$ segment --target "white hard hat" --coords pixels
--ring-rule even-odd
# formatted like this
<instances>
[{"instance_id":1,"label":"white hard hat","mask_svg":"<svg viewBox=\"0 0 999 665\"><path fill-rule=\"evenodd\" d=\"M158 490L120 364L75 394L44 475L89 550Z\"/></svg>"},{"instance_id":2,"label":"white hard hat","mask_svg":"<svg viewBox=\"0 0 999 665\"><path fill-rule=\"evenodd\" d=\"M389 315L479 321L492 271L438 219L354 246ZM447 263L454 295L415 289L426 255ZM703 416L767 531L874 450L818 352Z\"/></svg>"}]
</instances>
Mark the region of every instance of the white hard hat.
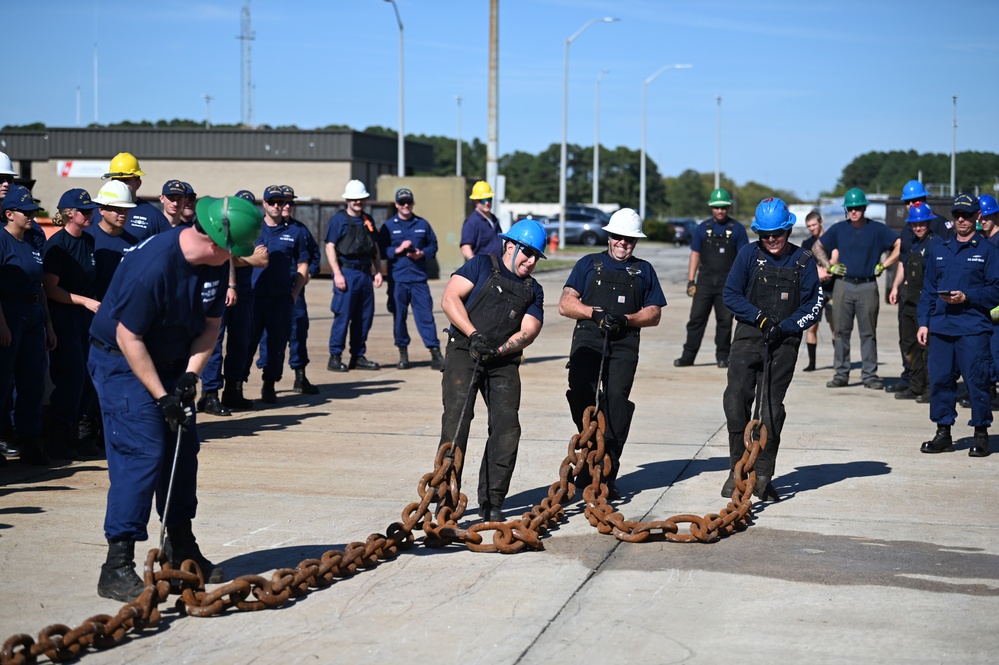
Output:
<instances>
[{"instance_id":1,"label":"white hard hat","mask_svg":"<svg viewBox=\"0 0 999 665\"><path fill-rule=\"evenodd\" d=\"M359 180L353 179L348 182L343 193L342 198L345 200L358 200L368 198L370 195L365 186L364 183Z\"/></svg>"},{"instance_id":2,"label":"white hard hat","mask_svg":"<svg viewBox=\"0 0 999 665\"><path fill-rule=\"evenodd\" d=\"M644 238L648 237L642 231L642 220L638 214L634 209L627 208L623 208L612 214L608 225L602 228L607 232L632 238Z\"/></svg>"},{"instance_id":3,"label":"white hard hat","mask_svg":"<svg viewBox=\"0 0 999 665\"><path fill-rule=\"evenodd\" d=\"M10 175L16 177L18 174L13 169L12 161L6 153L0 152L0 175Z\"/></svg>"},{"instance_id":4,"label":"white hard hat","mask_svg":"<svg viewBox=\"0 0 999 665\"><path fill-rule=\"evenodd\" d=\"M133 201L131 190L122 182L118 180L110 180L103 185L99 191L96 197L93 198L93 202L99 205L104 205L121 208L134 208L136 205Z\"/></svg>"}]
</instances>

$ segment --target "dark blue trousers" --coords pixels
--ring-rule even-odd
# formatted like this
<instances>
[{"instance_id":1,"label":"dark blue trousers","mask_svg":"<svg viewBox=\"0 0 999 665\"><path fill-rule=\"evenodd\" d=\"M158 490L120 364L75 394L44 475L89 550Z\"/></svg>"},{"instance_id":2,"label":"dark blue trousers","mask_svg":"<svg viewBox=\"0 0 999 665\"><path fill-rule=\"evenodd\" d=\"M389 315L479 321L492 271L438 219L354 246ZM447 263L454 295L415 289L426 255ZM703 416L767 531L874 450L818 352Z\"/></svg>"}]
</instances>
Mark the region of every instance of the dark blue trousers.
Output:
<instances>
[{"instance_id":1,"label":"dark blue trousers","mask_svg":"<svg viewBox=\"0 0 999 665\"><path fill-rule=\"evenodd\" d=\"M219 390L223 388L223 375L228 382L247 381L249 357L251 353L250 336L252 325L253 299L252 294L247 293L237 299L236 304L225 309L215 348L202 374L202 382L203 390ZM223 356L223 339L226 335L225 352Z\"/></svg>"},{"instance_id":2,"label":"dark blue trousers","mask_svg":"<svg viewBox=\"0 0 999 665\"><path fill-rule=\"evenodd\" d=\"M94 314L84 307L74 306L50 305L50 315L57 339L57 347L49 352L50 363L49 372L53 387L50 397L50 415L64 425L72 425L89 413L94 399L94 390L87 372L87 361L90 349L89 330Z\"/></svg>"},{"instance_id":3,"label":"dark blue trousers","mask_svg":"<svg viewBox=\"0 0 999 665\"><path fill-rule=\"evenodd\" d=\"M971 406L971 418L968 424L973 427L990 425L992 421L989 384L991 365L990 340L991 334L987 332L957 336L935 334L931 332L928 347L928 368L930 384L930 420L939 425L953 425L956 420L956 388L958 376L963 376L968 389Z\"/></svg>"},{"instance_id":4,"label":"dark blue trousers","mask_svg":"<svg viewBox=\"0 0 999 665\"><path fill-rule=\"evenodd\" d=\"M12 336L11 345L0 348L0 395L10 395L12 387L16 387L13 396L14 427L19 436L36 436L42 434L42 404L44 392L44 377L48 362L44 311L41 303L30 304L4 301L2 305L5 319Z\"/></svg>"},{"instance_id":5,"label":"dark blue trousers","mask_svg":"<svg viewBox=\"0 0 999 665\"><path fill-rule=\"evenodd\" d=\"M359 270L343 267L342 272L347 283L347 291L341 291L334 286L331 307L334 316L330 332L329 351L331 355L341 355L346 347L348 329L350 334L349 350L352 357L366 354L366 339L372 324L374 313L374 296L373 277L368 270Z\"/></svg>"},{"instance_id":6,"label":"dark blue trousers","mask_svg":"<svg viewBox=\"0 0 999 665\"><path fill-rule=\"evenodd\" d=\"M305 367L309 362L307 347L307 342L309 327L309 319L304 287L298 298L293 305L292 310L291 328L289 339L289 365L293 370ZM257 364L258 368L263 368L267 354L267 335L265 330L260 342Z\"/></svg>"},{"instance_id":7,"label":"dark blue trousers","mask_svg":"<svg viewBox=\"0 0 999 665\"><path fill-rule=\"evenodd\" d=\"M395 346L404 347L409 345L411 340L408 330L407 321L409 308L412 304L413 316L419 334L426 348L439 348L440 344L433 316L433 302L427 282L395 282L392 287L395 306L393 314Z\"/></svg>"},{"instance_id":8,"label":"dark blue trousers","mask_svg":"<svg viewBox=\"0 0 999 665\"><path fill-rule=\"evenodd\" d=\"M255 296L252 311L253 323L249 349L256 349L260 344L263 335L266 330L268 341L265 351L261 349L261 356L264 360L263 368L263 380L278 381L282 378L285 351L291 331L292 309L291 293L285 295L273 296ZM248 375L252 360L252 352L247 359L244 374Z\"/></svg>"}]
</instances>

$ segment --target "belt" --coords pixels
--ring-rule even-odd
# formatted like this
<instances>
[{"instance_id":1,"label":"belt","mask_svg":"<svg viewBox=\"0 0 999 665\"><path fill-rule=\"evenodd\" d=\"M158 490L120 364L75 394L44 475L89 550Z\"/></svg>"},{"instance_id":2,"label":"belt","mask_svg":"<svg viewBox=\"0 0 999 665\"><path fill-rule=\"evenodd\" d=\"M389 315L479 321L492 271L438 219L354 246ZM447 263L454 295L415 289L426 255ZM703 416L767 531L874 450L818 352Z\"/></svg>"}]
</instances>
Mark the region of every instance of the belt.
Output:
<instances>
[{"instance_id":1,"label":"belt","mask_svg":"<svg viewBox=\"0 0 999 665\"><path fill-rule=\"evenodd\" d=\"M109 346L98 340L92 337L91 336L90 342L93 347L99 350L107 353L113 356L123 356L123 353L119 349Z\"/></svg>"},{"instance_id":2,"label":"belt","mask_svg":"<svg viewBox=\"0 0 999 665\"><path fill-rule=\"evenodd\" d=\"M871 282L876 281L877 277L873 276L862 278L851 277L847 276L844 276L840 278L849 283L856 284L868 283Z\"/></svg>"},{"instance_id":3,"label":"belt","mask_svg":"<svg viewBox=\"0 0 999 665\"><path fill-rule=\"evenodd\" d=\"M2 294L0 297L0 301L9 302L13 302L25 304L37 304L40 299L38 294Z\"/></svg>"}]
</instances>

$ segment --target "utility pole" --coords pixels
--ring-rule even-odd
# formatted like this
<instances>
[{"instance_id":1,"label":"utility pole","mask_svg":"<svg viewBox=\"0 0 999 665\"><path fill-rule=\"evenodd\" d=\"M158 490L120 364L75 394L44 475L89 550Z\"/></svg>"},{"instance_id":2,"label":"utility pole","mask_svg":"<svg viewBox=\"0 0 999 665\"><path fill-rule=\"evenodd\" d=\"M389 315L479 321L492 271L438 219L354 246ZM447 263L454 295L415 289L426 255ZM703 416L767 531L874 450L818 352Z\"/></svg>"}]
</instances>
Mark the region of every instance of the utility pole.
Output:
<instances>
[{"instance_id":1,"label":"utility pole","mask_svg":"<svg viewBox=\"0 0 999 665\"><path fill-rule=\"evenodd\" d=\"M250 0L246 0L241 12L241 32L237 39L241 41L241 124L248 127L253 125L253 91L251 70L252 52L251 42L255 39L251 26Z\"/></svg>"},{"instance_id":2,"label":"utility pole","mask_svg":"<svg viewBox=\"0 0 999 665\"><path fill-rule=\"evenodd\" d=\"M498 6L499 0L490 0L489 47L488 78L488 112L486 180L498 196L498 88ZM497 210L498 199L493 202L493 210Z\"/></svg>"},{"instance_id":3,"label":"utility pole","mask_svg":"<svg viewBox=\"0 0 999 665\"><path fill-rule=\"evenodd\" d=\"M202 96L206 103L206 111L205 128L210 130L211 124L210 116L211 106L211 100L214 98L209 94L204 94Z\"/></svg>"},{"instance_id":4,"label":"utility pole","mask_svg":"<svg viewBox=\"0 0 999 665\"><path fill-rule=\"evenodd\" d=\"M717 96L716 99L717 106L716 115L716 160L714 186L715 189L720 188L720 168L721 152L720 148L721 118L721 96Z\"/></svg>"},{"instance_id":5,"label":"utility pole","mask_svg":"<svg viewBox=\"0 0 999 665\"><path fill-rule=\"evenodd\" d=\"M462 97L460 96L456 96L457 104L457 128L456 151L456 176L460 177L462 174L462 149L461 126L461 107Z\"/></svg>"},{"instance_id":6,"label":"utility pole","mask_svg":"<svg viewBox=\"0 0 999 665\"><path fill-rule=\"evenodd\" d=\"M952 143L951 165L950 182L951 197L956 197L956 143L957 121L957 96L953 95L953 120Z\"/></svg>"}]
</instances>

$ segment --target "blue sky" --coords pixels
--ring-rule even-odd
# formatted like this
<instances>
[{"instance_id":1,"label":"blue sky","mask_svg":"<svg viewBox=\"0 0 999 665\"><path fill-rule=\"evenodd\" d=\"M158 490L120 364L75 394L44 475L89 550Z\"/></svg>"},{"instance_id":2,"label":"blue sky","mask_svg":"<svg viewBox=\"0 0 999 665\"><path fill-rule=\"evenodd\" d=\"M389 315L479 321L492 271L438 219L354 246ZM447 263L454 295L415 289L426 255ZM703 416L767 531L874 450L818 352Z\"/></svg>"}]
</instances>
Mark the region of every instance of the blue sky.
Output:
<instances>
[{"instance_id":1,"label":"blue sky","mask_svg":"<svg viewBox=\"0 0 999 665\"><path fill-rule=\"evenodd\" d=\"M601 68L600 136L602 145L641 147L641 82L665 64L690 63L694 69L667 71L648 86L647 150L664 174L675 175L687 168L715 171L716 96L721 95L721 169L738 183L754 180L810 197L833 187L845 164L870 149L950 153L954 94L958 95L958 150L998 151L999 2L845 1L499 0L500 154L521 150L535 153L561 140L564 41L592 18L613 16L621 22L594 25L570 45L569 142L593 144L596 79ZM213 122L240 121L240 0L149 2L41 0L4 4L5 47L9 60L0 124L76 125L78 86L82 124L94 121L93 44L99 49L99 122L206 117L205 94L209 94ZM329 124L398 126L399 32L391 5L381 0L252 0L254 122L312 128ZM488 0L396 0L405 28L406 132L456 136L458 95L462 97L462 138L487 140Z\"/></svg>"}]
</instances>

